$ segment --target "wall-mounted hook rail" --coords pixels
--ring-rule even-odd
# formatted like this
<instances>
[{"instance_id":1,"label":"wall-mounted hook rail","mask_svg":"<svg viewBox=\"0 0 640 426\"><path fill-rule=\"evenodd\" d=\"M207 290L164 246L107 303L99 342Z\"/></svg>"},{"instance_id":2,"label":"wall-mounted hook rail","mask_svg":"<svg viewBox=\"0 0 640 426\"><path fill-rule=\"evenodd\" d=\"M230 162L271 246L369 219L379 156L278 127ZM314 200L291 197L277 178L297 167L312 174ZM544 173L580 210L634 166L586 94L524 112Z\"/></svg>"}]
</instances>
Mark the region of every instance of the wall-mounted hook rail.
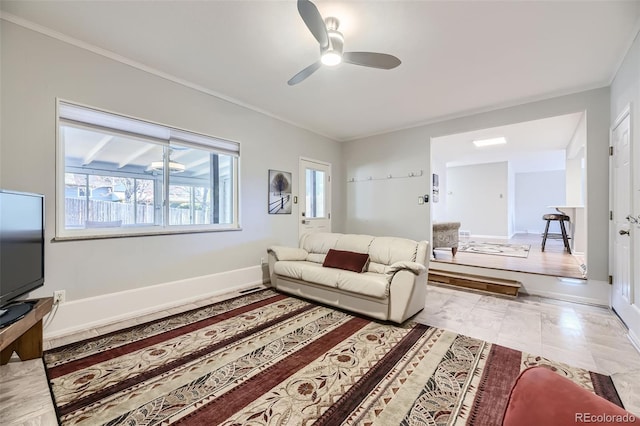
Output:
<instances>
[{"instance_id":1,"label":"wall-mounted hook rail","mask_svg":"<svg viewBox=\"0 0 640 426\"><path fill-rule=\"evenodd\" d=\"M372 176L362 177L352 177L347 180L348 183L352 183L364 181L382 180L397 179L403 179L423 176L424 172L422 169L418 171L411 171L407 173L403 174L388 174L384 177L376 177Z\"/></svg>"}]
</instances>

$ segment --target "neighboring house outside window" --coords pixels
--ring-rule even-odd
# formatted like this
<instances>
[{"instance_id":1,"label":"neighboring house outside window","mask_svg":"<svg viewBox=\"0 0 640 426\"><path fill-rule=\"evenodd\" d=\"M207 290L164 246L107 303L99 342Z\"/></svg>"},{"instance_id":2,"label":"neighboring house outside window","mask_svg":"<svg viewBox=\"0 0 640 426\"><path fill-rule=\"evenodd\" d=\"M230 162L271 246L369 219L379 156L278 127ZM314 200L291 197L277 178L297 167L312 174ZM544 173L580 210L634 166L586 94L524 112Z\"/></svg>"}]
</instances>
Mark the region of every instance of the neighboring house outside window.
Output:
<instances>
[{"instance_id":1,"label":"neighboring house outside window","mask_svg":"<svg viewBox=\"0 0 640 426\"><path fill-rule=\"evenodd\" d=\"M58 101L58 139L57 144L58 164L64 165L58 169L56 238L87 238L239 229L238 216L238 168L240 147L237 143L65 102Z\"/></svg>"}]
</instances>

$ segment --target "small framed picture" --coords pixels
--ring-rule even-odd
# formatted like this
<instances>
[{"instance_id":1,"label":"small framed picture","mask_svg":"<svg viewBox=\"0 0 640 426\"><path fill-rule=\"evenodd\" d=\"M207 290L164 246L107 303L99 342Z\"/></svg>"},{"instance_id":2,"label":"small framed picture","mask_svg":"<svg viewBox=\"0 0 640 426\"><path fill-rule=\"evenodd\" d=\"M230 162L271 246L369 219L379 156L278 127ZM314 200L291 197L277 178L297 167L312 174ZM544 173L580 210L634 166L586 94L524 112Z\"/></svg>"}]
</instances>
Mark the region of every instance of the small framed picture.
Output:
<instances>
[{"instance_id":1,"label":"small framed picture","mask_svg":"<svg viewBox=\"0 0 640 426\"><path fill-rule=\"evenodd\" d=\"M268 209L268 214L291 214L292 210L292 173L283 171L273 170L269 170Z\"/></svg>"}]
</instances>

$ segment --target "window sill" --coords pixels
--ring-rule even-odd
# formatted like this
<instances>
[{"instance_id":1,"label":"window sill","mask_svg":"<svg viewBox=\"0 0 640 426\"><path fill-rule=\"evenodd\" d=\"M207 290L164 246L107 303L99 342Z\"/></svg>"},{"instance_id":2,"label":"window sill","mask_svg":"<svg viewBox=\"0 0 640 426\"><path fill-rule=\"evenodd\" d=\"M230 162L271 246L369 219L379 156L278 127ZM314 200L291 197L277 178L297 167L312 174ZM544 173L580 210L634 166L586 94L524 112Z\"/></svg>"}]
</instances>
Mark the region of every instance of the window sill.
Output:
<instances>
[{"instance_id":1,"label":"window sill","mask_svg":"<svg viewBox=\"0 0 640 426\"><path fill-rule=\"evenodd\" d=\"M119 234L117 233L110 234L92 235L55 236L50 242L64 242L69 241L92 240L119 238L133 238L138 237L161 236L171 235L192 234L224 232L242 231L241 227L236 228L212 229L201 229L177 230L154 232L128 233Z\"/></svg>"}]
</instances>

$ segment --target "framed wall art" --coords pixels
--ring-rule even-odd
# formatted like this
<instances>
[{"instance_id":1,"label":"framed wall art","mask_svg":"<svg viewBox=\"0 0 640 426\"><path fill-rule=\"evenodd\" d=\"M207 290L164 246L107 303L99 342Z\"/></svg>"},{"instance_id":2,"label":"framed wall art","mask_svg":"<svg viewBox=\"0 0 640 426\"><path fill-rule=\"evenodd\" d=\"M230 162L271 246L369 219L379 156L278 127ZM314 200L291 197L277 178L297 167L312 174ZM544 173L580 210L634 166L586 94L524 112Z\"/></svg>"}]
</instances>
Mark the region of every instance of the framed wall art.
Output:
<instances>
[{"instance_id":1,"label":"framed wall art","mask_svg":"<svg viewBox=\"0 0 640 426\"><path fill-rule=\"evenodd\" d=\"M269 179L268 206L268 214L291 214L292 210L292 173L283 171L273 170L269 170L268 181Z\"/></svg>"}]
</instances>

